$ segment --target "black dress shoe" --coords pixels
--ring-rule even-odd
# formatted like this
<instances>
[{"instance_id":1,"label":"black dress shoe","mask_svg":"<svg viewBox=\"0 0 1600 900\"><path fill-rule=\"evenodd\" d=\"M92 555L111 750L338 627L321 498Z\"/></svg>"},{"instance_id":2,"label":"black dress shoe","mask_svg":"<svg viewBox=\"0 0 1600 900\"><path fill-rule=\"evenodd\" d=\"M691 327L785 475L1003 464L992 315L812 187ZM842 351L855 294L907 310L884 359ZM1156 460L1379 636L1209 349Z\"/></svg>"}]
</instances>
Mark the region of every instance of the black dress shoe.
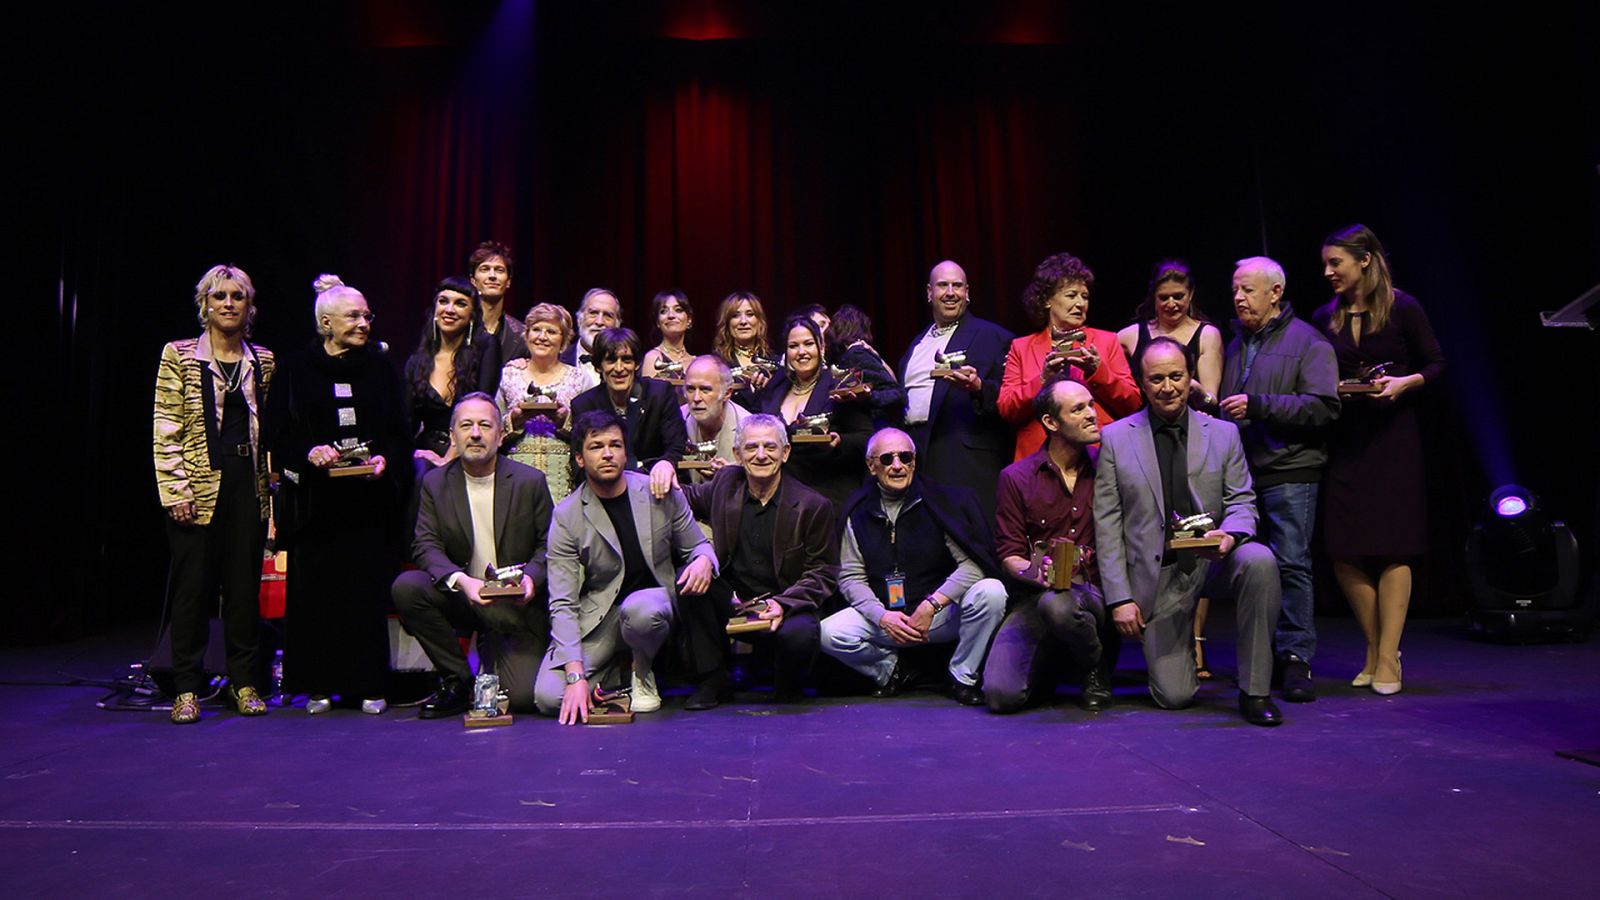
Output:
<instances>
[{"instance_id":1,"label":"black dress shoe","mask_svg":"<svg viewBox=\"0 0 1600 900\"><path fill-rule=\"evenodd\" d=\"M1299 703L1316 701L1315 688L1308 663L1293 655L1288 655L1284 660L1280 668L1282 673L1282 695L1285 700Z\"/></svg>"},{"instance_id":2,"label":"black dress shoe","mask_svg":"<svg viewBox=\"0 0 1600 900\"><path fill-rule=\"evenodd\" d=\"M1108 709L1113 705L1113 695L1107 671L1099 666L1093 666L1085 671L1078 706L1087 711L1096 712Z\"/></svg>"},{"instance_id":3,"label":"black dress shoe","mask_svg":"<svg viewBox=\"0 0 1600 900\"><path fill-rule=\"evenodd\" d=\"M889 698L899 695L905 688L911 678L911 670L897 657L894 668L886 682L877 686L870 692L870 696L876 698Z\"/></svg>"},{"instance_id":4,"label":"black dress shoe","mask_svg":"<svg viewBox=\"0 0 1600 900\"><path fill-rule=\"evenodd\" d=\"M419 718L424 719L448 718L466 713L471 707L472 697L468 686L458 678L448 677L442 681L440 686L431 699L419 709Z\"/></svg>"},{"instance_id":5,"label":"black dress shoe","mask_svg":"<svg viewBox=\"0 0 1600 900\"><path fill-rule=\"evenodd\" d=\"M1240 693L1239 698L1239 704L1241 713L1247 722L1254 725L1263 726L1276 726L1282 724L1284 720L1281 713L1269 696L1253 696Z\"/></svg>"},{"instance_id":6,"label":"black dress shoe","mask_svg":"<svg viewBox=\"0 0 1600 900\"><path fill-rule=\"evenodd\" d=\"M731 680L726 672L717 672L704 678L687 699L684 708L693 711L700 711L712 709L731 696Z\"/></svg>"},{"instance_id":7,"label":"black dress shoe","mask_svg":"<svg viewBox=\"0 0 1600 900\"><path fill-rule=\"evenodd\" d=\"M954 682L952 689L952 695L958 703L968 706L980 706L985 705L986 701L983 691L978 686Z\"/></svg>"}]
</instances>

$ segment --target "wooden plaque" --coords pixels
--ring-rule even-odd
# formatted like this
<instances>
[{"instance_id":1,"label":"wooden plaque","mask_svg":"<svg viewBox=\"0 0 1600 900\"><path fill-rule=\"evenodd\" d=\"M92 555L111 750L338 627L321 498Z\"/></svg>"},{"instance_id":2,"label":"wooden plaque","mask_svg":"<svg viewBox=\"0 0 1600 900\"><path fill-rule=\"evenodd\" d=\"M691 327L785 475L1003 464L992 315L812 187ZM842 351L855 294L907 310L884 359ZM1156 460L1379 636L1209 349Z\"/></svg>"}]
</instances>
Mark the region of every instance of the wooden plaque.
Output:
<instances>
[{"instance_id":1,"label":"wooden plaque","mask_svg":"<svg viewBox=\"0 0 1600 900\"><path fill-rule=\"evenodd\" d=\"M803 432L792 435L790 439L791 443L828 443L832 440L830 434L818 434L810 432Z\"/></svg>"},{"instance_id":2,"label":"wooden plaque","mask_svg":"<svg viewBox=\"0 0 1600 900\"><path fill-rule=\"evenodd\" d=\"M462 716L463 724L465 728L482 728L513 724L513 716L504 712L496 716L476 716L468 712Z\"/></svg>"},{"instance_id":3,"label":"wooden plaque","mask_svg":"<svg viewBox=\"0 0 1600 900\"><path fill-rule=\"evenodd\" d=\"M713 460L684 459L677 462L677 468L682 470L697 471L709 471L714 469L715 465Z\"/></svg>"},{"instance_id":4,"label":"wooden plaque","mask_svg":"<svg viewBox=\"0 0 1600 900\"><path fill-rule=\"evenodd\" d=\"M525 400L519 403L519 407L523 412L531 414L542 414L556 412L559 407L557 401L551 398L542 398Z\"/></svg>"},{"instance_id":5,"label":"wooden plaque","mask_svg":"<svg viewBox=\"0 0 1600 900\"><path fill-rule=\"evenodd\" d=\"M1383 389L1374 383L1354 382L1342 382L1337 385L1337 390L1340 395L1358 395L1377 394Z\"/></svg>"},{"instance_id":6,"label":"wooden plaque","mask_svg":"<svg viewBox=\"0 0 1600 900\"><path fill-rule=\"evenodd\" d=\"M760 618L757 614L752 614L730 619L726 626L726 633L730 635L736 635L756 632L769 631L772 620Z\"/></svg>"},{"instance_id":7,"label":"wooden plaque","mask_svg":"<svg viewBox=\"0 0 1600 900\"><path fill-rule=\"evenodd\" d=\"M333 478L359 476L369 476L376 472L376 464L370 463L357 464L341 466L331 466L326 470L329 476Z\"/></svg>"},{"instance_id":8,"label":"wooden plaque","mask_svg":"<svg viewBox=\"0 0 1600 900\"><path fill-rule=\"evenodd\" d=\"M1188 549L1200 549L1220 547L1223 539L1219 536L1208 537L1202 536L1184 537L1170 539L1167 545L1169 549L1177 550Z\"/></svg>"}]
</instances>

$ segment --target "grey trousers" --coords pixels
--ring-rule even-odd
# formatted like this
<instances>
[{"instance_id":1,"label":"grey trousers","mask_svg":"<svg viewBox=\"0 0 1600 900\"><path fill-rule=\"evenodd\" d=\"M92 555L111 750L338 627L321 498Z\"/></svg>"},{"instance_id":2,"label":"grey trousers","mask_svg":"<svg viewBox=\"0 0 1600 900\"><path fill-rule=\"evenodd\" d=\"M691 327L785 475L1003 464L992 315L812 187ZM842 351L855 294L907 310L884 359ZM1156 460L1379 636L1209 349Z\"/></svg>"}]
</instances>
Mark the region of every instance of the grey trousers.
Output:
<instances>
[{"instance_id":1,"label":"grey trousers","mask_svg":"<svg viewBox=\"0 0 1600 900\"><path fill-rule=\"evenodd\" d=\"M1083 670L1102 664L1102 635L1107 621L1102 594L1097 586L1083 584L1064 591L1044 591L1035 599L1026 599L1007 614L994 639L983 673L985 699L993 712L1015 712L1027 705L1035 689L1044 687L1042 675L1049 670L1053 657L1063 651L1078 669Z\"/></svg>"},{"instance_id":2,"label":"grey trousers","mask_svg":"<svg viewBox=\"0 0 1600 900\"><path fill-rule=\"evenodd\" d=\"M1193 623L1196 599L1203 593L1212 598L1230 596L1235 600L1239 687L1245 695L1268 696L1274 660L1273 639L1282 604L1276 559L1264 544L1251 542L1241 545L1226 558L1182 574L1176 566L1162 568L1156 598L1136 598L1147 624L1142 643L1148 671L1150 693L1159 707L1180 709L1191 703L1198 686L1193 648Z\"/></svg>"},{"instance_id":3,"label":"grey trousers","mask_svg":"<svg viewBox=\"0 0 1600 900\"><path fill-rule=\"evenodd\" d=\"M633 592L613 606L590 632L581 639L580 646L588 677L611 666L624 643L632 651L634 669L648 671L668 636L673 619L671 600L663 588L651 588ZM534 684L534 703L540 713L553 716L559 713L565 689L564 666L554 663L554 645L542 659Z\"/></svg>"}]
</instances>

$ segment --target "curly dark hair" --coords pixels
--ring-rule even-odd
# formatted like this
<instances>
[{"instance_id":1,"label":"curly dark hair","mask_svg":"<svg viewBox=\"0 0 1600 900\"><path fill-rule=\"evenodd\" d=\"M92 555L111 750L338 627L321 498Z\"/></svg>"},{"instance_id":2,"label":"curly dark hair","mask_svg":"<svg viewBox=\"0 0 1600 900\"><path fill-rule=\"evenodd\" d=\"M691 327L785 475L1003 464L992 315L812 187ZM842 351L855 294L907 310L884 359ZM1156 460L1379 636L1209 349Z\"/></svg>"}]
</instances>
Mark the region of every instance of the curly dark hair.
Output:
<instances>
[{"instance_id":1,"label":"curly dark hair","mask_svg":"<svg viewBox=\"0 0 1600 900\"><path fill-rule=\"evenodd\" d=\"M1022 305L1032 320L1041 324L1048 321L1049 301L1064 283L1080 282L1092 290L1094 283L1094 275L1087 265L1070 253L1062 252L1048 257L1036 267L1032 280L1025 288L1022 294Z\"/></svg>"},{"instance_id":2,"label":"curly dark hair","mask_svg":"<svg viewBox=\"0 0 1600 900\"><path fill-rule=\"evenodd\" d=\"M1180 284L1189 291L1189 316L1204 325L1214 323L1200 309L1195 299L1196 288L1190 267L1186 261L1178 258L1167 258L1156 263L1152 270L1145 297L1137 308L1133 321L1146 322L1156 318L1156 293L1163 284L1172 283Z\"/></svg>"},{"instance_id":3,"label":"curly dark hair","mask_svg":"<svg viewBox=\"0 0 1600 900\"><path fill-rule=\"evenodd\" d=\"M472 309L467 338L457 345L452 356L452 369L449 383L452 399L457 392L457 385L478 385L482 359L488 341L494 339L483 326L480 297L476 289L466 277L448 276L440 280L432 295L435 302L441 292L448 290L466 295L472 299ZM424 396L429 388L435 357L442 344L441 336L434 324L434 302L430 302L427 315L417 347L406 361L404 368L404 377L416 396Z\"/></svg>"},{"instance_id":4,"label":"curly dark hair","mask_svg":"<svg viewBox=\"0 0 1600 900\"><path fill-rule=\"evenodd\" d=\"M851 304L842 304L831 318L829 328L826 335L830 356L836 358L842 356L844 350L859 340L871 345L874 339L871 319L863 310Z\"/></svg>"}]
</instances>

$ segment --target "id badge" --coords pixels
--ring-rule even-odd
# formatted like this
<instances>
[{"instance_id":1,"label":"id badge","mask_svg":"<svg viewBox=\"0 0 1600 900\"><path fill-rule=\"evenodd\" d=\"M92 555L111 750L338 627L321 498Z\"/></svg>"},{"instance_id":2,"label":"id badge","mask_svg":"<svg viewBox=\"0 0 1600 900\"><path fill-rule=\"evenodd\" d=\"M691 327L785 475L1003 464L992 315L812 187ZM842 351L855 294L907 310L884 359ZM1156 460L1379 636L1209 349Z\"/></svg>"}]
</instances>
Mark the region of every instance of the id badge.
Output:
<instances>
[{"instance_id":1,"label":"id badge","mask_svg":"<svg viewBox=\"0 0 1600 900\"><path fill-rule=\"evenodd\" d=\"M886 580L888 598L887 609L898 610L905 608L905 581L904 576L897 572L889 576Z\"/></svg>"}]
</instances>

